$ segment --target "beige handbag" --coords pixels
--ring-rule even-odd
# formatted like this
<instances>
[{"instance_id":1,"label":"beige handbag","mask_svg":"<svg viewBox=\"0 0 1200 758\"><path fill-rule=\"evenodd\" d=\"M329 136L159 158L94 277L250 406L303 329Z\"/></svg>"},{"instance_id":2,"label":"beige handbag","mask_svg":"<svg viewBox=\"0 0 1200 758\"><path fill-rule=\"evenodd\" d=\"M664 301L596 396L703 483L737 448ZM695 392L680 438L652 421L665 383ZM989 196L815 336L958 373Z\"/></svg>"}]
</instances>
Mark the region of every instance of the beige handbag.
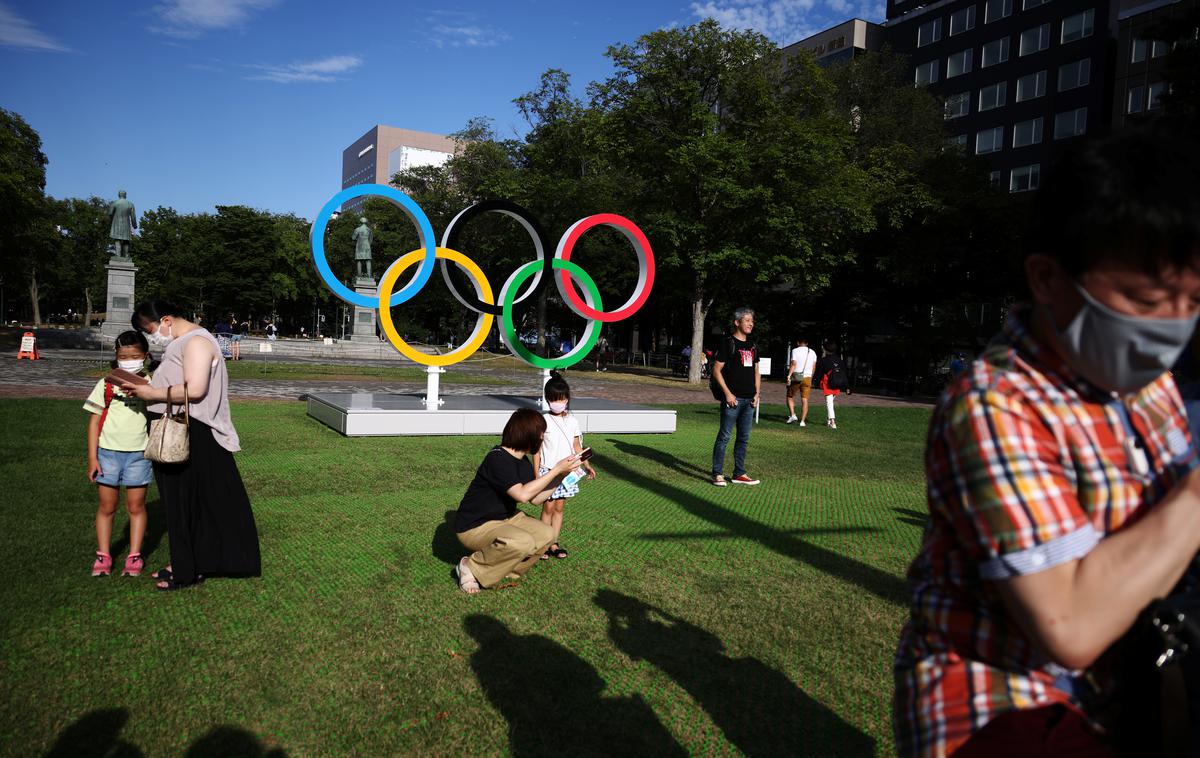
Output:
<instances>
[{"instance_id":1,"label":"beige handbag","mask_svg":"<svg viewBox=\"0 0 1200 758\"><path fill-rule=\"evenodd\" d=\"M186 462L190 455L189 433L190 417L188 412L189 400L186 381L183 385L185 397L182 413L171 414L170 387L168 389L167 412L159 418L151 422L149 432L149 439L144 455L146 459L158 463L179 463Z\"/></svg>"}]
</instances>

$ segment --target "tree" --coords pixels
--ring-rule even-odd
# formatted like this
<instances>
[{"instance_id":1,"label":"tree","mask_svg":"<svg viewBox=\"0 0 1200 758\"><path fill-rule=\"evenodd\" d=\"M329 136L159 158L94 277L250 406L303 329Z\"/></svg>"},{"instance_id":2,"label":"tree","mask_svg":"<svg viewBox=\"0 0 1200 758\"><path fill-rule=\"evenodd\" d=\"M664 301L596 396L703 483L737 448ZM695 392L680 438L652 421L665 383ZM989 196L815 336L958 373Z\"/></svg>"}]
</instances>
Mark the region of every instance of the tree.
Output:
<instances>
[{"instance_id":1,"label":"tree","mask_svg":"<svg viewBox=\"0 0 1200 758\"><path fill-rule=\"evenodd\" d=\"M104 266L110 256L108 252L110 221L107 212L108 202L95 196L86 200L71 198L63 200L47 199L48 211L62 245L52 277L60 298L78 309L82 304L83 324L85 328L91 324L96 296L104 292L106 287Z\"/></svg>"},{"instance_id":2,"label":"tree","mask_svg":"<svg viewBox=\"0 0 1200 758\"><path fill-rule=\"evenodd\" d=\"M41 323L38 271L39 255L46 253L52 242L44 195L46 156L42 153L40 136L19 114L0 108L0 267L0 276L6 281L10 279L24 281L28 283L34 323Z\"/></svg>"},{"instance_id":3,"label":"tree","mask_svg":"<svg viewBox=\"0 0 1200 758\"><path fill-rule=\"evenodd\" d=\"M657 31L639 38L635 45L615 45L607 51L618 72L592 88L592 103L600 112L628 199L654 241L657 261L667 275L686 280L691 308L692 355L688 381L699 382L705 318L716 297L741 278L746 297L778 277L805 278L811 288L825 285L830 271L853 259L855 236L874 227L868 174L849 160L853 143L849 122L835 116L831 83L806 53L786 61L762 34L724 31L712 20L684 28Z\"/></svg>"}]
</instances>

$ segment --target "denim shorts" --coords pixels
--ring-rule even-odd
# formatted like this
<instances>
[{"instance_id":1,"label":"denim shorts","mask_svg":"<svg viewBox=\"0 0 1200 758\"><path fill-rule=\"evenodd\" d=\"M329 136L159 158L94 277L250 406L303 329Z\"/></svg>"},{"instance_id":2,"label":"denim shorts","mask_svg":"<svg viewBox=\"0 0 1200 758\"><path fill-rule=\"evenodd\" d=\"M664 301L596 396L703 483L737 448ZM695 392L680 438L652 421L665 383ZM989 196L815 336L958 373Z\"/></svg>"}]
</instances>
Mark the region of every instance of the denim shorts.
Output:
<instances>
[{"instance_id":1,"label":"denim shorts","mask_svg":"<svg viewBox=\"0 0 1200 758\"><path fill-rule=\"evenodd\" d=\"M236 342L240 342L243 338L243 334L231 334L231 341Z\"/></svg>"},{"instance_id":2,"label":"denim shorts","mask_svg":"<svg viewBox=\"0 0 1200 758\"><path fill-rule=\"evenodd\" d=\"M148 486L152 476L152 463L144 457L143 451L124 452L98 448L98 460L102 473L96 479L97 483L115 487L124 486L129 487Z\"/></svg>"}]
</instances>

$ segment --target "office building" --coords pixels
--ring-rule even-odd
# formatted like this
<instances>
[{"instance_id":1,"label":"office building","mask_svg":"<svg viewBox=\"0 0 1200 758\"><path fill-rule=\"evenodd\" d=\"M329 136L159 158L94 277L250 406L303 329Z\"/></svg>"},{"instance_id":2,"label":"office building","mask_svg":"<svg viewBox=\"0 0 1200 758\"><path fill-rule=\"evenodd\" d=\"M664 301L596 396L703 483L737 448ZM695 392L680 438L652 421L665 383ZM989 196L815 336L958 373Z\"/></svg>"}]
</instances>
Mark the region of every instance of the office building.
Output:
<instances>
[{"instance_id":1,"label":"office building","mask_svg":"<svg viewBox=\"0 0 1200 758\"><path fill-rule=\"evenodd\" d=\"M883 26L855 18L787 46L781 51L787 56L801 50L807 50L812 54L819 65L828 65L832 63L849 60L854 56L863 52L879 50L883 46L885 31Z\"/></svg>"},{"instance_id":2,"label":"office building","mask_svg":"<svg viewBox=\"0 0 1200 758\"><path fill-rule=\"evenodd\" d=\"M1118 16L1117 0L942 0L921 5L921 0L888 0L886 38L893 50L910 57L914 85L926 86L946 100L945 116L951 145L989 160L992 182L1014 193L1038 189L1043 168L1048 167L1056 147L1072 139L1106 131L1112 121L1112 74L1115 63Z\"/></svg>"},{"instance_id":3,"label":"office building","mask_svg":"<svg viewBox=\"0 0 1200 758\"><path fill-rule=\"evenodd\" d=\"M1116 63L1114 73L1112 124L1119 126L1152 116L1161 108L1161 96L1168 90L1163 78L1163 66L1170 48L1164 40L1155 38L1165 28L1179 23L1196 8L1197 0L1122 0L1118 16L1118 36L1116 44Z\"/></svg>"},{"instance_id":4,"label":"office building","mask_svg":"<svg viewBox=\"0 0 1200 758\"><path fill-rule=\"evenodd\" d=\"M424 166L440 166L453 156L456 144L451 138L440 135L377 124L343 151L342 160L342 189L361 184L390 184L395 174L403 170ZM357 206L360 201L352 201L345 206Z\"/></svg>"}]
</instances>

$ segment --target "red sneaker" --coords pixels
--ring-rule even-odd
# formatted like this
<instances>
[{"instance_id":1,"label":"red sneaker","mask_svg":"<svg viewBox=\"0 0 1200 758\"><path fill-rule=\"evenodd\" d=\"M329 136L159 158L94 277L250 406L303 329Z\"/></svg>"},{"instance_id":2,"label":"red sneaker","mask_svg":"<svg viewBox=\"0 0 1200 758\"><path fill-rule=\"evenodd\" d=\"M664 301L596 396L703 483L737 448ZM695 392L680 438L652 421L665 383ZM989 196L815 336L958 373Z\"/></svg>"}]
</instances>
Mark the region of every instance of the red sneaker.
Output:
<instances>
[{"instance_id":1,"label":"red sneaker","mask_svg":"<svg viewBox=\"0 0 1200 758\"><path fill-rule=\"evenodd\" d=\"M748 475L744 474L732 478L731 480L734 484L749 485L759 485L760 480L750 478Z\"/></svg>"},{"instance_id":2,"label":"red sneaker","mask_svg":"<svg viewBox=\"0 0 1200 758\"><path fill-rule=\"evenodd\" d=\"M95 561L92 568L92 577L105 576L109 576L111 572L113 560L110 554L97 551Z\"/></svg>"},{"instance_id":3,"label":"red sneaker","mask_svg":"<svg viewBox=\"0 0 1200 758\"><path fill-rule=\"evenodd\" d=\"M144 562L140 553L132 553L127 556L122 574L122 576L136 577L140 576L144 567Z\"/></svg>"}]
</instances>

